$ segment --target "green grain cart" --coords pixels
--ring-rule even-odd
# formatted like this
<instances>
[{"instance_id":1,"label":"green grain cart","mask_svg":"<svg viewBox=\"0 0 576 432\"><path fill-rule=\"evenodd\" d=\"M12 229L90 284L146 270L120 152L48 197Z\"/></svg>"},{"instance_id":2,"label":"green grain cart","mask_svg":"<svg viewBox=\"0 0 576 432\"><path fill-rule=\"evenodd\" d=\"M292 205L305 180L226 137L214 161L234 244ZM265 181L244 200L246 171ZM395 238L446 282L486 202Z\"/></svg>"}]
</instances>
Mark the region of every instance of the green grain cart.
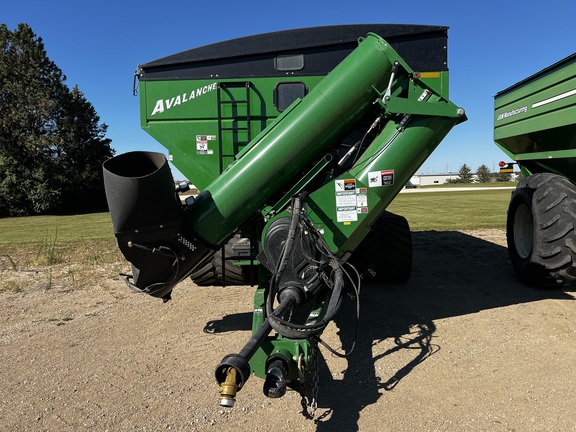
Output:
<instances>
[{"instance_id":1,"label":"green grain cart","mask_svg":"<svg viewBox=\"0 0 576 432\"><path fill-rule=\"evenodd\" d=\"M139 66L138 72L142 127L168 149L172 161L201 191L197 197L180 200L165 157L160 153L132 152L117 156L104 163L105 187L118 245L134 271L127 281L137 290L168 301L175 285L189 276L199 283L227 284L227 271L242 279L245 273L236 269L257 267L252 336L240 353L226 355L216 369L216 379L220 386L220 404L230 407L252 373L264 379L264 393L269 397L281 397L288 387L306 395L306 373L315 371L319 337L338 311L345 291L358 289L361 274L381 280L407 280L411 269L410 231L405 218L385 212L390 203L452 127L466 119L464 111L448 100L447 27L373 24L299 29L242 38L193 49Z\"/></svg>"},{"instance_id":2,"label":"green grain cart","mask_svg":"<svg viewBox=\"0 0 576 432\"><path fill-rule=\"evenodd\" d=\"M519 183L511 198L507 218L507 239L510 258L517 276L528 285L546 287L559 287L572 284L576 279L576 149L576 53L500 92L495 96L494 139L497 145L518 164L524 177Z\"/></svg>"}]
</instances>

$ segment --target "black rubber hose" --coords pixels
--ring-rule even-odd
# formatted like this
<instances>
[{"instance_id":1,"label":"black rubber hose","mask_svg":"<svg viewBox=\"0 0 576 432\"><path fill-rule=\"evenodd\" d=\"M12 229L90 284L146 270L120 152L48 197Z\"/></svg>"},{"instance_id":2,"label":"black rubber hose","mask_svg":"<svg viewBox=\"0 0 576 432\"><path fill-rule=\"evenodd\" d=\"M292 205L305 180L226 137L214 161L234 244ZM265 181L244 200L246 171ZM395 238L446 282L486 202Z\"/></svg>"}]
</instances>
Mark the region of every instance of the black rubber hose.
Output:
<instances>
[{"instance_id":1,"label":"black rubber hose","mask_svg":"<svg viewBox=\"0 0 576 432\"><path fill-rule=\"evenodd\" d=\"M286 321L280 318L281 314L274 314L268 318L271 327L283 336L292 339L305 339L314 336L320 335L338 311L341 305L342 291L344 284L343 271L339 268L334 269L334 284L329 303L326 310L326 314L321 321L315 324L297 324Z\"/></svg>"},{"instance_id":2,"label":"black rubber hose","mask_svg":"<svg viewBox=\"0 0 576 432\"><path fill-rule=\"evenodd\" d=\"M268 335L272 329L268 318L263 323L261 327L254 333L246 344L242 349L239 354L241 356L249 360L260 346L264 340ZM294 301L292 298L286 298L283 302L278 305L274 312L273 316L280 316L289 309L292 305Z\"/></svg>"},{"instance_id":3,"label":"black rubber hose","mask_svg":"<svg viewBox=\"0 0 576 432\"><path fill-rule=\"evenodd\" d=\"M296 229L299 218L299 214L301 209L301 204L300 197L295 197L292 202L292 214L286 241L282 250L282 252L275 269L270 285L270 291L266 300L266 312L267 316L272 316L272 305L278 288L277 284L288 262L292 249L296 232Z\"/></svg>"}]
</instances>

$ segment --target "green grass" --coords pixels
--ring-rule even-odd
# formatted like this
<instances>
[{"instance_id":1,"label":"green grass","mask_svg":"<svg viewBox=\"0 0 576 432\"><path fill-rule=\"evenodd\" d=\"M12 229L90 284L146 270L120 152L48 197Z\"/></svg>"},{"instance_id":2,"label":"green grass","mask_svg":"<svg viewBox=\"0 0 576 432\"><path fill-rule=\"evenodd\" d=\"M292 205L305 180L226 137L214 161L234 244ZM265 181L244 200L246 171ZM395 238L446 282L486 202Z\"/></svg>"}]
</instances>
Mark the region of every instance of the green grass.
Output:
<instances>
[{"instance_id":1,"label":"green grass","mask_svg":"<svg viewBox=\"0 0 576 432\"><path fill-rule=\"evenodd\" d=\"M15 244L36 243L48 246L58 243L86 240L112 240L114 235L109 213L96 213L90 214L63 216L42 216L11 218L0 219L0 244Z\"/></svg>"},{"instance_id":2,"label":"green grass","mask_svg":"<svg viewBox=\"0 0 576 432\"><path fill-rule=\"evenodd\" d=\"M388 208L389 211L402 215L407 218L412 231L419 231L434 230L441 231L464 230L494 228L505 229L507 209L511 194L511 190L504 189L502 190L492 190L441 192L405 193L399 194Z\"/></svg>"},{"instance_id":3,"label":"green grass","mask_svg":"<svg viewBox=\"0 0 576 432\"><path fill-rule=\"evenodd\" d=\"M44 216L0 219L0 272L4 275L0 279L0 292L19 292L22 286L19 278L15 278L16 274L36 274L35 280L41 280L31 286L37 286L39 282L45 291L57 286L73 289L94 285L96 278L105 278L116 277L125 266L125 261L116 245L109 213L98 213L69 216Z\"/></svg>"},{"instance_id":4,"label":"green grass","mask_svg":"<svg viewBox=\"0 0 576 432\"><path fill-rule=\"evenodd\" d=\"M487 183L449 183L421 186L419 187L423 189L444 188L461 188L465 187L468 188L503 187L516 187L518 182L491 182Z\"/></svg>"},{"instance_id":5,"label":"green grass","mask_svg":"<svg viewBox=\"0 0 576 432\"><path fill-rule=\"evenodd\" d=\"M409 193L399 194L389 207L388 210L406 217L413 231L434 230L443 231L447 230L493 228L505 228L506 213L511 191L505 190L469 191ZM43 216L0 219L0 245L36 244L43 252L53 253L58 245L77 242L83 242L88 248L91 241L114 242L114 235L109 213L90 214L63 216Z\"/></svg>"}]
</instances>

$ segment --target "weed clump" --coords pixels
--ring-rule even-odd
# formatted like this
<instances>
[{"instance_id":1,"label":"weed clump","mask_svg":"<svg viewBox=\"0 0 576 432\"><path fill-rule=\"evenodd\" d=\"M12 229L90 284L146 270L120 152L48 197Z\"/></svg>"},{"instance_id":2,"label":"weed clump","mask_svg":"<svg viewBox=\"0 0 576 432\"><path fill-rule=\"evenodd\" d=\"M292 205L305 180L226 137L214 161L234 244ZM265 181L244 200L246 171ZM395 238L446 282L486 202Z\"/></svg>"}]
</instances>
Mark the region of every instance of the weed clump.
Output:
<instances>
[{"instance_id":1,"label":"weed clump","mask_svg":"<svg viewBox=\"0 0 576 432\"><path fill-rule=\"evenodd\" d=\"M64 260L62 250L56 246L57 241L57 237L58 231L56 230L55 234L53 239L49 238L47 234L39 245L36 256L38 263L49 265L61 264Z\"/></svg>"}]
</instances>

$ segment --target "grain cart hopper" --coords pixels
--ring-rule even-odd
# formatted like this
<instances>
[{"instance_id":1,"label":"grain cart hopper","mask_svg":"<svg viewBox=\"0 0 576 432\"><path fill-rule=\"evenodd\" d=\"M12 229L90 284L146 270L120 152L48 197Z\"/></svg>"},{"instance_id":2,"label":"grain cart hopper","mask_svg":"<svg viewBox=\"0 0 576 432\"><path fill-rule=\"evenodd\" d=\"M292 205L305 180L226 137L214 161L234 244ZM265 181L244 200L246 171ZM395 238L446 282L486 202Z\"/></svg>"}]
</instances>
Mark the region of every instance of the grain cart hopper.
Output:
<instances>
[{"instance_id":1,"label":"grain cart hopper","mask_svg":"<svg viewBox=\"0 0 576 432\"><path fill-rule=\"evenodd\" d=\"M165 157L159 153L131 152L112 158L104 164L105 185L118 246L132 266L131 285L142 292L168 300L175 284L203 270L234 235L249 239L259 265L259 286L255 289L252 336L240 353L226 355L216 369L216 379L220 386L220 404L230 407L252 373L264 379L264 393L270 397L281 397L288 386L304 393L303 376L313 368L319 336L338 311L345 289L358 288L359 281L353 263L362 272L379 273L387 258L410 255L409 229L403 218L390 215L384 210L453 126L465 119L464 111L448 100L448 78L445 27L383 25L362 25L313 28L260 35L198 48L143 65L138 72L140 91L142 127L169 149L173 162L202 192L194 199L180 201ZM405 258L402 272L410 271L411 261Z\"/></svg>"},{"instance_id":2,"label":"grain cart hopper","mask_svg":"<svg viewBox=\"0 0 576 432\"><path fill-rule=\"evenodd\" d=\"M528 285L544 287L559 287L572 284L576 279L576 177L576 53L498 93L495 97L494 140L503 151L518 164L524 177L519 183L512 195L507 216L507 240L510 259L518 278Z\"/></svg>"}]
</instances>

